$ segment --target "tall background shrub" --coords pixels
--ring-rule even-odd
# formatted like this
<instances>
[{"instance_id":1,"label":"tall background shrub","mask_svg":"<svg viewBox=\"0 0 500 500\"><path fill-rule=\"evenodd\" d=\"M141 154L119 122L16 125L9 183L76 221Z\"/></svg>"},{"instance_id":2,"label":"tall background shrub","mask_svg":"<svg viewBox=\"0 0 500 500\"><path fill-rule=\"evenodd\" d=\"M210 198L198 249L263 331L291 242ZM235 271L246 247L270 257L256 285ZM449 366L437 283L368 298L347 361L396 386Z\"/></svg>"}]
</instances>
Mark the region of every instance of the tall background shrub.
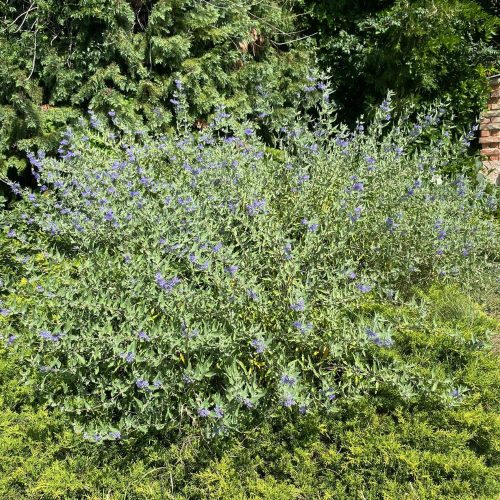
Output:
<instances>
[{"instance_id":1,"label":"tall background shrub","mask_svg":"<svg viewBox=\"0 0 500 500\"><path fill-rule=\"evenodd\" d=\"M403 105L448 99L453 103L459 128L468 127L482 109L487 92L486 75L498 70L498 45L495 36L498 26L495 3L469 0L365 1L253 0L249 1L165 0L96 0L70 3L53 0L1 0L0 6L0 173L15 178L26 166L25 150L37 147L55 150L60 132L85 109L115 109L129 125L167 130L172 123L174 79L182 79L186 89L192 128L203 128L217 104L224 104L232 113L241 116L272 116L280 120L297 107L297 91L308 85L303 79L317 62L320 70L332 72L333 99L337 104L339 118L353 124L360 113L369 114L390 88L395 91L395 99ZM34 183L27 170L22 183Z\"/></svg>"},{"instance_id":2,"label":"tall background shrub","mask_svg":"<svg viewBox=\"0 0 500 500\"><path fill-rule=\"evenodd\" d=\"M498 31L499 22L497 9L491 1L481 2L469 0L398 0L352 1L306 0L305 5L309 10L308 29L317 39L319 61L323 68L331 68L335 98L339 105L343 118L352 122L362 113L367 113L375 103L382 99L388 89L392 89L403 106L412 103L428 103L438 99L450 99L456 112L455 124L464 127L476 120L485 103L488 87L485 76L499 70Z\"/></svg>"}]
</instances>

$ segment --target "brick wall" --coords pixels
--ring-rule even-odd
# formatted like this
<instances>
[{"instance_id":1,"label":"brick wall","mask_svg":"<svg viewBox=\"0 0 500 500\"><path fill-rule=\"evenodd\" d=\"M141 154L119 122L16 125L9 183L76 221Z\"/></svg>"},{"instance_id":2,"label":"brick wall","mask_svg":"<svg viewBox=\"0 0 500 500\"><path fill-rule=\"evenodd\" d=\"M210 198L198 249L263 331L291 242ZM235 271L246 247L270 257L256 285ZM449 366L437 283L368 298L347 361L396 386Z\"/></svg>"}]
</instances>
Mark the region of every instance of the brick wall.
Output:
<instances>
[{"instance_id":1,"label":"brick wall","mask_svg":"<svg viewBox=\"0 0 500 500\"><path fill-rule=\"evenodd\" d=\"M479 140L481 147L481 153L484 158L484 162L485 170L489 178L496 184L500 184L500 75L495 75L489 79L491 87L491 93L488 102L488 110L483 113L480 124L480 136Z\"/></svg>"}]
</instances>

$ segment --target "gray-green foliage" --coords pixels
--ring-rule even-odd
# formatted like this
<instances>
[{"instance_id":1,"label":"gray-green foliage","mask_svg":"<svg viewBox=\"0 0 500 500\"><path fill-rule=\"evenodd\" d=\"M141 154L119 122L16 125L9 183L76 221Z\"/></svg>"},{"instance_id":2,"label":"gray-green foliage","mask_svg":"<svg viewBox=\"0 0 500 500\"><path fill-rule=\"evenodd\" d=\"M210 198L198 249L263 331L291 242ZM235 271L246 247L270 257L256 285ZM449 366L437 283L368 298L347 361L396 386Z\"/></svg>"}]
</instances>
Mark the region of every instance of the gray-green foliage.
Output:
<instances>
[{"instance_id":1,"label":"gray-green foliage","mask_svg":"<svg viewBox=\"0 0 500 500\"><path fill-rule=\"evenodd\" d=\"M204 132L196 135L182 128L185 100L179 91L179 132L158 138L138 131L125 134L116 126L121 116L90 114L90 127L84 119L77 130L68 130L60 144L59 159L32 154L30 160L41 187L36 194L11 185L23 199L1 216L12 255L3 285L7 294L2 309L8 321L3 334L10 349L19 350L27 374L42 372L39 394L50 404L68 412L89 438L97 441L156 430L184 432L189 426L211 438L246 429L276 415L297 416L311 412L334 416L342 404L370 394L407 407L425 399L426 404L447 405L456 397L451 376L432 370L424 376L397 353L398 338L384 314L358 315L353 312L369 296L403 300L415 285L426 287L436 280L460 282L463 287L480 287L495 257L496 233L488 215L496 200L485 192L484 180L448 179L437 174L441 165L458 160L465 146L450 142L446 124L441 124L443 109L421 115L416 123L392 122L390 99L381 104L376 120L365 131L361 123L353 132L332 126L322 82L313 82L316 90L306 89L322 98L317 121L284 126L275 136L275 148L266 148L257 133L258 123L238 123L222 108Z\"/></svg>"}]
</instances>

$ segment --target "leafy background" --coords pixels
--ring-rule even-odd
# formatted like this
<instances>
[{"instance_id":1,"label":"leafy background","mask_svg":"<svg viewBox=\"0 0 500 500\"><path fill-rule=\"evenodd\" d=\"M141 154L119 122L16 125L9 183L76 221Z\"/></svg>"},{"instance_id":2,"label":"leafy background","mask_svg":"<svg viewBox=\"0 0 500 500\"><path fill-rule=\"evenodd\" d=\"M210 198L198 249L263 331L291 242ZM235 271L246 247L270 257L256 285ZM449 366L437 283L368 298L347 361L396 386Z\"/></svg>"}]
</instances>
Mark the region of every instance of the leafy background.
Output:
<instances>
[{"instance_id":1,"label":"leafy background","mask_svg":"<svg viewBox=\"0 0 500 500\"><path fill-rule=\"evenodd\" d=\"M402 104L452 100L457 118L455 124L463 129L476 119L485 102L487 91L486 76L498 70L497 3L486 0L355 1L259 0L240 1L218 0L90 0L73 3L45 0L1 0L0 82L0 171L13 177L23 173L26 163L24 150L36 148L55 149L61 131L87 108L118 110L131 126L147 123L153 128L168 130L173 118L169 99L174 89L174 78L181 78L185 83L193 127L202 127L218 102L243 118L268 113L281 120L297 107L297 90L302 87L309 68L316 67L331 74L334 100L341 120L353 123L361 113L367 114L391 89ZM28 172L24 172L23 183L33 182Z\"/></svg>"}]
</instances>

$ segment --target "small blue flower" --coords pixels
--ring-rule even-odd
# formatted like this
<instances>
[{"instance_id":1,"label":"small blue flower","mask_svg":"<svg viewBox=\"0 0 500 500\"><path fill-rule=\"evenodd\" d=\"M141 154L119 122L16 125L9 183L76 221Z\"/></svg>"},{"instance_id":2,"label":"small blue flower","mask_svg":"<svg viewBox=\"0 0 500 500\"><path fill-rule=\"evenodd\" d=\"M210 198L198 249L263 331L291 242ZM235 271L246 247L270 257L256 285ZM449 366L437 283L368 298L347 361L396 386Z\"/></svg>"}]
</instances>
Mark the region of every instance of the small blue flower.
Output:
<instances>
[{"instance_id":1,"label":"small blue flower","mask_svg":"<svg viewBox=\"0 0 500 500\"><path fill-rule=\"evenodd\" d=\"M381 347L391 347L394 343L394 341L390 338L383 339L375 332L370 328L367 328L366 333L367 336L369 340L370 340L375 344Z\"/></svg>"},{"instance_id":2,"label":"small blue flower","mask_svg":"<svg viewBox=\"0 0 500 500\"><path fill-rule=\"evenodd\" d=\"M382 111L386 113L390 111L390 100L386 100L388 99L384 100L380 106L379 106Z\"/></svg>"},{"instance_id":3,"label":"small blue flower","mask_svg":"<svg viewBox=\"0 0 500 500\"><path fill-rule=\"evenodd\" d=\"M390 217L389 216L386 220L386 225L388 229L390 232L394 232L394 230L396 226L394 219Z\"/></svg>"},{"instance_id":4,"label":"small blue flower","mask_svg":"<svg viewBox=\"0 0 500 500\"><path fill-rule=\"evenodd\" d=\"M369 293L372 289L373 288L369 285L363 284L357 284L356 287L363 293Z\"/></svg>"},{"instance_id":5,"label":"small blue flower","mask_svg":"<svg viewBox=\"0 0 500 500\"><path fill-rule=\"evenodd\" d=\"M58 333L59 334L52 334L51 332L43 330L44 331L40 331L40 336L44 339L53 342L57 342L61 340L62 334Z\"/></svg>"},{"instance_id":6,"label":"small blue flower","mask_svg":"<svg viewBox=\"0 0 500 500\"><path fill-rule=\"evenodd\" d=\"M163 277L161 273L157 273L156 276L156 282L159 287L163 290L168 293L172 293L175 286L180 285L181 281L179 277L175 276L169 280L167 280Z\"/></svg>"},{"instance_id":7,"label":"small blue flower","mask_svg":"<svg viewBox=\"0 0 500 500\"><path fill-rule=\"evenodd\" d=\"M303 334L308 333L313 328L313 324L311 322L307 323L304 323L300 321L295 321L293 324L293 326L297 329Z\"/></svg>"},{"instance_id":8,"label":"small blue flower","mask_svg":"<svg viewBox=\"0 0 500 500\"><path fill-rule=\"evenodd\" d=\"M247 212L250 216L254 216L258 214L259 213L265 213L265 210L266 200L264 199L260 200L254 200L251 204L247 205Z\"/></svg>"},{"instance_id":9,"label":"small blue flower","mask_svg":"<svg viewBox=\"0 0 500 500\"><path fill-rule=\"evenodd\" d=\"M140 389L145 389L149 388L149 382L143 379L137 379L136 382L136 386Z\"/></svg>"},{"instance_id":10,"label":"small blue flower","mask_svg":"<svg viewBox=\"0 0 500 500\"><path fill-rule=\"evenodd\" d=\"M289 408L290 408L296 404L296 402L292 396L291 395L287 395L287 396L283 401L282 403L284 407Z\"/></svg>"},{"instance_id":11,"label":"small blue flower","mask_svg":"<svg viewBox=\"0 0 500 500\"><path fill-rule=\"evenodd\" d=\"M21 194L21 185L17 182L12 182L10 185L11 191L12 189L13 194L17 195Z\"/></svg>"},{"instance_id":12,"label":"small blue flower","mask_svg":"<svg viewBox=\"0 0 500 500\"><path fill-rule=\"evenodd\" d=\"M201 418L205 418L209 416L210 415L210 411L207 409L202 407L198 409L198 414Z\"/></svg>"},{"instance_id":13,"label":"small blue flower","mask_svg":"<svg viewBox=\"0 0 500 500\"><path fill-rule=\"evenodd\" d=\"M248 409L250 409L254 408L254 404L252 403L250 399L246 398L242 398L241 401L244 406Z\"/></svg>"},{"instance_id":14,"label":"small blue flower","mask_svg":"<svg viewBox=\"0 0 500 500\"><path fill-rule=\"evenodd\" d=\"M283 248L283 258L286 260L291 260L293 256L292 255L292 246L289 242L285 244Z\"/></svg>"},{"instance_id":15,"label":"small blue flower","mask_svg":"<svg viewBox=\"0 0 500 500\"><path fill-rule=\"evenodd\" d=\"M350 215L349 217L352 222L356 222L361 217L361 213L363 209L361 206L355 207L354 214Z\"/></svg>"},{"instance_id":16,"label":"small blue flower","mask_svg":"<svg viewBox=\"0 0 500 500\"><path fill-rule=\"evenodd\" d=\"M334 401L336 398L337 397L334 391L334 388L330 387L324 392L329 401Z\"/></svg>"},{"instance_id":17,"label":"small blue flower","mask_svg":"<svg viewBox=\"0 0 500 500\"><path fill-rule=\"evenodd\" d=\"M264 342L262 340L258 339L253 339L251 343L252 346L255 350L256 354L261 354L265 351L266 347Z\"/></svg>"},{"instance_id":18,"label":"small blue flower","mask_svg":"<svg viewBox=\"0 0 500 500\"><path fill-rule=\"evenodd\" d=\"M295 385L297 381L296 378L287 374L283 374L280 380L281 382L281 384L286 385L293 386Z\"/></svg>"},{"instance_id":19,"label":"small blue flower","mask_svg":"<svg viewBox=\"0 0 500 500\"><path fill-rule=\"evenodd\" d=\"M183 321L181 325L181 334L183 338L190 339L196 338L199 334L199 330L197 329L189 330L185 322Z\"/></svg>"},{"instance_id":20,"label":"small blue flower","mask_svg":"<svg viewBox=\"0 0 500 500\"><path fill-rule=\"evenodd\" d=\"M104 219L107 221L113 221L114 219L114 212L112 210L108 210L104 215Z\"/></svg>"},{"instance_id":21,"label":"small blue flower","mask_svg":"<svg viewBox=\"0 0 500 500\"><path fill-rule=\"evenodd\" d=\"M297 312L304 311L305 309L305 304L304 299L301 299L295 303L291 304L290 307L292 310Z\"/></svg>"},{"instance_id":22,"label":"small blue flower","mask_svg":"<svg viewBox=\"0 0 500 500\"><path fill-rule=\"evenodd\" d=\"M310 180L310 176L307 174L303 174L298 177L298 181L297 181L299 185L301 185Z\"/></svg>"},{"instance_id":23,"label":"small blue flower","mask_svg":"<svg viewBox=\"0 0 500 500\"><path fill-rule=\"evenodd\" d=\"M135 354L132 352L125 352L127 353L123 353L120 355L126 362L130 364L134 362L135 358Z\"/></svg>"},{"instance_id":24,"label":"small blue flower","mask_svg":"<svg viewBox=\"0 0 500 500\"><path fill-rule=\"evenodd\" d=\"M144 331L140 331L137 336L139 340L149 341L150 339L150 338Z\"/></svg>"},{"instance_id":25,"label":"small blue flower","mask_svg":"<svg viewBox=\"0 0 500 500\"><path fill-rule=\"evenodd\" d=\"M227 267L226 266L225 271L228 273L233 277L239 269L239 266L237 265L231 265Z\"/></svg>"}]
</instances>

